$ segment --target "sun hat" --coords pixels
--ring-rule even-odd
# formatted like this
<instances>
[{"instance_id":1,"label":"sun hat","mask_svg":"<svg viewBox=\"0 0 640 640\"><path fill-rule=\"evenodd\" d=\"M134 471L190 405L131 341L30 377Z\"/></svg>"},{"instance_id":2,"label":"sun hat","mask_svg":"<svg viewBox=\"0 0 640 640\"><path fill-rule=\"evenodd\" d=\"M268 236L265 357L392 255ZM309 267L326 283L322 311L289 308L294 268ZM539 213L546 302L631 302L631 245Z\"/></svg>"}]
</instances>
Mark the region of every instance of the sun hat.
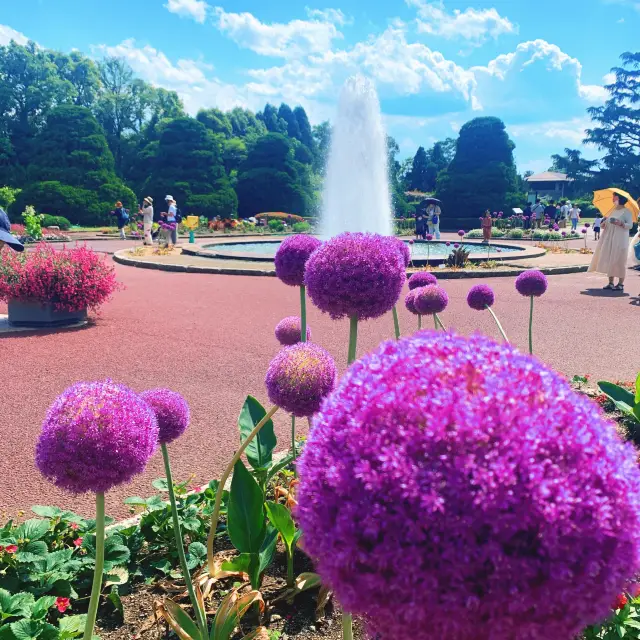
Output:
<instances>
[{"instance_id":1,"label":"sun hat","mask_svg":"<svg viewBox=\"0 0 640 640\"><path fill-rule=\"evenodd\" d=\"M3 242L13 249L19 252L23 251L24 247L18 239L10 233L11 227L9 218L5 211L0 207L0 242Z\"/></svg>"},{"instance_id":2,"label":"sun hat","mask_svg":"<svg viewBox=\"0 0 640 640\"><path fill-rule=\"evenodd\" d=\"M171 201L173 200L173 196L171 195L166 195L165 197L165 201Z\"/></svg>"},{"instance_id":3,"label":"sun hat","mask_svg":"<svg viewBox=\"0 0 640 640\"><path fill-rule=\"evenodd\" d=\"M150 197L145 197L143 201L144 202L148 202L149 204L153 204L153 199Z\"/></svg>"}]
</instances>

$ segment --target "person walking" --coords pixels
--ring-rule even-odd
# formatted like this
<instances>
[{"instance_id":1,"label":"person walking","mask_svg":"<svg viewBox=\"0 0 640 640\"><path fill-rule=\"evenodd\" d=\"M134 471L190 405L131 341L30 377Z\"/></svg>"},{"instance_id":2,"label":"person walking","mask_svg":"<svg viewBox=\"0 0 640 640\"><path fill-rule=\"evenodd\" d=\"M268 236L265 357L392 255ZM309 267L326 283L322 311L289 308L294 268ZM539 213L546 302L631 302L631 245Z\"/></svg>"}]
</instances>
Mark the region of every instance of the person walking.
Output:
<instances>
[{"instance_id":1,"label":"person walking","mask_svg":"<svg viewBox=\"0 0 640 640\"><path fill-rule=\"evenodd\" d=\"M596 241L600 239L600 235L602 219L602 214L598 211L596 214L596 216L593 224L594 238Z\"/></svg>"},{"instance_id":2,"label":"person walking","mask_svg":"<svg viewBox=\"0 0 640 640\"><path fill-rule=\"evenodd\" d=\"M117 227L120 235L120 239L126 240L126 236L125 227L129 220L129 214L120 200L115 203L115 209L111 214L116 216Z\"/></svg>"},{"instance_id":3,"label":"person walking","mask_svg":"<svg viewBox=\"0 0 640 640\"><path fill-rule=\"evenodd\" d=\"M629 231L633 225L633 219L631 211L626 207L627 198L614 192L613 197L613 209L602 222L603 235L602 239L598 244L588 270L592 272L604 273L608 276L609 282L603 289L607 290L624 291L624 282L626 273L629 244ZM614 278L618 278L618 284L614 285Z\"/></svg>"},{"instance_id":4,"label":"person walking","mask_svg":"<svg viewBox=\"0 0 640 640\"><path fill-rule=\"evenodd\" d=\"M570 208L565 200L561 200L560 214L559 227L562 229L566 228L567 221L569 214Z\"/></svg>"},{"instance_id":5,"label":"person walking","mask_svg":"<svg viewBox=\"0 0 640 640\"><path fill-rule=\"evenodd\" d=\"M24 251L24 246L16 237L11 234L11 224L7 214L1 207L0 209L0 251L6 245L15 251L20 252Z\"/></svg>"},{"instance_id":6,"label":"person walking","mask_svg":"<svg viewBox=\"0 0 640 640\"><path fill-rule=\"evenodd\" d=\"M430 220L430 231L432 235L434 235L437 240L439 240L441 236L440 233L440 219L441 211L439 205L433 205L433 208Z\"/></svg>"},{"instance_id":7,"label":"person walking","mask_svg":"<svg viewBox=\"0 0 640 640\"><path fill-rule=\"evenodd\" d=\"M426 234L426 221L423 215L419 213L416 218L416 237L419 239L423 239Z\"/></svg>"},{"instance_id":8,"label":"person walking","mask_svg":"<svg viewBox=\"0 0 640 640\"><path fill-rule=\"evenodd\" d=\"M143 216L144 244L148 246L153 246L152 228L154 212L153 207L153 199L150 197L145 197L143 201L143 206L139 211Z\"/></svg>"},{"instance_id":9,"label":"person walking","mask_svg":"<svg viewBox=\"0 0 640 640\"><path fill-rule=\"evenodd\" d=\"M542 221L542 217L544 213L544 208L541 203L539 198L536 198L535 204L532 208L531 213L531 229L540 228Z\"/></svg>"},{"instance_id":10,"label":"person walking","mask_svg":"<svg viewBox=\"0 0 640 640\"><path fill-rule=\"evenodd\" d=\"M170 232L171 243L175 246L177 243L178 210L177 206L176 201L170 194L165 197L168 206L167 217L167 223L175 225L174 227Z\"/></svg>"},{"instance_id":11,"label":"person walking","mask_svg":"<svg viewBox=\"0 0 640 640\"><path fill-rule=\"evenodd\" d=\"M531 222L532 210L531 206L528 202L523 212L523 225L525 230L531 229Z\"/></svg>"},{"instance_id":12,"label":"person walking","mask_svg":"<svg viewBox=\"0 0 640 640\"><path fill-rule=\"evenodd\" d=\"M483 234L483 243L487 243L491 240L492 232L492 226L493 222L490 210L486 209L485 215L482 219L481 225Z\"/></svg>"},{"instance_id":13,"label":"person walking","mask_svg":"<svg viewBox=\"0 0 640 640\"><path fill-rule=\"evenodd\" d=\"M571 208L569 214L571 222L571 227L574 233L577 229L578 221L579 221L581 211L575 203Z\"/></svg>"}]
</instances>

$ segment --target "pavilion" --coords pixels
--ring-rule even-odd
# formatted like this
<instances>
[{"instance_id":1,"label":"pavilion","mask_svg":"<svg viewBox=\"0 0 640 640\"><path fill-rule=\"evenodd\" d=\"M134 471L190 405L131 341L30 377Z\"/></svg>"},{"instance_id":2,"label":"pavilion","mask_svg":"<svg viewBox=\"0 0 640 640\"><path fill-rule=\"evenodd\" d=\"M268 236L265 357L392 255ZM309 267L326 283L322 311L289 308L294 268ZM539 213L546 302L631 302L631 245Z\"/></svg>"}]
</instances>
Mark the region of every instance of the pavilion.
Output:
<instances>
[{"instance_id":1,"label":"pavilion","mask_svg":"<svg viewBox=\"0 0 640 640\"><path fill-rule=\"evenodd\" d=\"M546 171L532 175L524 179L529 185L528 193L530 201L538 198L549 197L554 200L562 199L565 193L565 189L574 179L568 178L566 174L557 172Z\"/></svg>"}]
</instances>

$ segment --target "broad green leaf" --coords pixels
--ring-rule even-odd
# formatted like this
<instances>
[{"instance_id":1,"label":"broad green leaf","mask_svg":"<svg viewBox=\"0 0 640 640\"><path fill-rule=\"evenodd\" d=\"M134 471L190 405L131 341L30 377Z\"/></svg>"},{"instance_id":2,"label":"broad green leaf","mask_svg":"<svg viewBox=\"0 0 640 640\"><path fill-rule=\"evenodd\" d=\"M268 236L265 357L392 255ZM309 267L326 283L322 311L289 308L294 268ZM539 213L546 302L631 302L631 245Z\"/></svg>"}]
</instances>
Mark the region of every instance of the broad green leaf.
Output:
<instances>
[{"instance_id":1,"label":"broad green leaf","mask_svg":"<svg viewBox=\"0 0 640 640\"><path fill-rule=\"evenodd\" d=\"M11 624L11 630L17 640L35 640L42 632L44 626L42 622L23 619Z\"/></svg>"},{"instance_id":2,"label":"broad green leaf","mask_svg":"<svg viewBox=\"0 0 640 640\"><path fill-rule=\"evenodd\" d=\"M168 492L168 482L166 478L157 478L159 479L156 479L152 482L152 486L156 489L163 492Z\"/></svg>"},{"instance_id":3,"label":"broad green leaf","mask_svg":"<svg viewBox=\"0 0 640 640\"><path fill-rule=\"evenodd\" d=\"M71 616L65 616L61 618L59 622L60 640L70 640L82 634L83 633L86 620L86 615L75 615Z\"/></svg>"},{"instance_id":4,"label":"broad green leaf","mask_svg":"<svg viewBox=\"0 0 640 640\"><path fill-rule=\"evenodd\" d=\"M12 597L10 592L5 589L0 588L0 613L7 613L11 611L11 603Z\"/></svg>"},{"instance_id":5,"label":"broad green leaf","mask_svg":"<svg viewBox=\"0 0 640 640\"><path fill-rule=\"evenodd\" d=\"M263 492L240 459L235 465L229 498L227 519L228 523L228 532L231 540L238 551L249 553L259 553L266 533L266 527L263 504Z\"/></svg>"},{"instance_id":6,"label":"broad green leaf","mask_svg":"<svg viewBox=\"0 0 640 640\"><path fill-rule=\"evenodd\" d=\"M21 549L16 555L16 559L20 562L33 562L47 556L48 550L46 543L42 541L36 541L34 542L30 542Z\"/></svg>"},{"instance_id":7,"label":"broad green leaf","mask_svg":"<svg viewBox=\"0 0 640 640\"><path fill-rule=\"evenodd\" d=\"M104 576L105 580L104 587L108 587L114 585L124 584L128 582L129 578L129 574L128 570L124 567L114 567Z\"/></svg>"},{"instance_id":8,"label":"broad green leaf","mask_svg":"<svg viewBox=\"0 0 640 640\"><path fill-rule=\"evenodd\" d=\"M130 553L129 548L121 544L117 544L115 545L105 547L105 562L109 562L113 565L122 565L127 563L130 557Z\"/></svg>"},{"instance_id":9,"label":"broad green leaf","mask_svg":"<svg viewBox=\"0 0 640 640\"><path fill-rule=\"evenodd\" d=\"M37 515L46 518L55 518L60 516L65 512L60 508L53 506L35 505L31 507L31 511Z\"/></svg>"},{"instance_id":10,"label":"broad green leaf","mask_svg":"<svg viewBox=\"0 0 640 640\"><path fill-rule=\"evenodd\" d=\"M277 443L272 420L268 420L263 426L260 431L248 446L245 452L250 465L255 469L267 467L272 463L272 455ZM266 411L259 401L249 395L246 399L237 422L240 429L241 443L245 440L254 428L266 414Z\"/></svg>"},{"instance_id":11,"label":"broad green leaf","mask_svg":"<svg viewBox=\"0 0 640 640\"><path fill-rule=\"evenodd\" d=\"M222 563L221 568L224 571L244 573L249 573L250 566L251 562L251 554L246 553L242 553L230 560Z\"/></svg>"},{"instance_id":12,"label":"broad green leaf","mask_svg":"<svg viewBox=\"0 0 640 640\"><path fill-rule=\"evenodd\" d=\"M270 521L276 528L281 535L286 546L290 550L293 543L296 531L296 527L289 510L284 505L268 500L265 504L268 517Z\"/></svg>"},{"instance_id":13,"label":"broad green leaf","mask_svg":"<svg viewBox=\"0 0 640 640\"><path fill-rule=\"evenodd\" d=\"M210 640L230 640L234 630L238 625L240 620L253 604L257 603L261 613L264 609L264 602L260 593L255 590L251 591L239 596L237 590L234 589L223 599L218 608L211 630Z\"/></svg>"},{"instance_id":14,"label":"broad green leaf","mask_svg":"<svg viewBox=\"0 0 640 640\"><path fill-rule=\"evenodd\" d=\"M17 529L15 534L17 538L30 541L36 541L43 537L49 530L50 524L48 520L34 519L30 519L21 524Z\"/></svg>"},{"instance_id":15,"label":"broad green leaf","mask_svg":"<svg viewBox=\"0 0 640 640\"><path fill-rule=\"evenodd\" d=\"M201 634L196 624L180 606L168 598L164 603L168 613L184 632L193 640L202 640Z\"/></svg>"},{"instance_id":16,"label":"broad green leaf","mask_svg":"<svg viewBox=\"0 0 640 640\"><path fill-rule=\"evenodd\" d=\"M111 590L107 598L111 603L122 619L124 618L124 608L119 593L117 586L114 585Z\"/></svg>"},{"instance_id":17,"label":"broad green leaf","mask_svg":"<svg viewBox=\"0 0 640 640\"><path fill-rule=\"evenodd\" d=\"M203 543L195 541L191 543L188 548L188 552L193 556L203 561L207 556L207 547Z\"/></svg>"},{"instance_id":18,"label":"broad green leaf","mask_svg":"<svg viewBox=\"0 0 640 640\"><path fill-rule=\"evenodd\" d=\"M278 532L276 528L270 525L267 528L267 532L261 549L259 555L259 573L262 575L272 562L276 547Z\"/></svg>"},{"instance_id":19,"label":"broad green leaf","mask_svg":"<svg viewBox=\"0 0 640 640\"><path fill-rule=\"evenodd\" d=\"M40 619L44 619L48 612L51 607L55 604L56 600L56 596L43 596L36 601L31 611L31 618L36 620Z\"/></svg>"},{"instance_id":20,"label":"broad green leaf","mask_svg":"<svg viewBox=\"0 0 640 640\"><path fill-rule=\"evenodd\" d=\"M34 596L31 593L21 592L11 597L10 611L16 616L29 617L35 602Z\"/></svg>"},{"instance_id":21,"label":"broad green leaf","mask_svg":"<svg viewBox=\"0 0 640 640\"><path fill-rule=\"evenodd\" d=\"M267 476L268 481L283 469L287 467L293 460L293 456L290 452L282 458L278 463L270 467Z\"/></svg>"},{"instance_id":22,"label":"broad green leaf","mask_svg":"<svg viewBox=\"0 0 640 640\"><path fill-rule=\"evenodd\" d=\"M635 405L635 396L625 389L613 383L605 381L599 381L598 386L603 393L609 397L615 402L622 402L626 404L631 408Z\"/></svg>"}]
</instances>

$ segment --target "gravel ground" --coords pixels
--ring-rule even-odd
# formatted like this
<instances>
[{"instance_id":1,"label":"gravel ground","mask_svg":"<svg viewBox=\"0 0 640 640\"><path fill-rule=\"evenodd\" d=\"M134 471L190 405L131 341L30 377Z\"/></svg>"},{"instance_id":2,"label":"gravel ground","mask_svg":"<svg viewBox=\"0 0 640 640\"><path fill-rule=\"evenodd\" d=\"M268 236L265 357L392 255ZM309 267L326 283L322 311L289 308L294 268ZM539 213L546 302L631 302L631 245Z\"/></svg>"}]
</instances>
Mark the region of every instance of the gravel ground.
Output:
<instances>
[{"instance_id":1,"label":"gravel ground","mask_svg":"<svg viewBox=\"0 0 640 640\"><path fill-rule=\"evenodd\" d=\"M157 386L169 386L185 395L192 409L192 425L183 437L170 447L176 478L183 479L195 474L194 483L200 483L218 475L238 442L236 419L247 392L267 402L263 381L266 368L277 347L272 328L284 316L298 313L298 291L270 278L171 273L116 266L119 278L126 286L88 328L74 331L4 335L0 340L3 368L2 411L0 415L0 511L10 515L35 503L51 503L89 515L93 509L91 496L69 496L58 491L40 477L33 464L33 449L45 411L55 396L75 381L110 377L140 390ZM631 295L602 295L603 277L586 274L551 277L548 294L536 301L534 348L541 359L568 375L590 373L596 378L631 379L640 365L640 343L636 338L640 284L637 272L630 272L626 285ZM482 281L494 287L497 297L495 309L512 341L526 349L528 302L515 292L512 278ZM478 330L497 337L497 331L488 313L471 311L464 302L470 281L445 281L451 305L441 316L446 326L466 334ZM348 321L333 322L309 304L309 318L314 340L331 351L342 370L346 366ZM129 495L152 495L151 480L163 475L160 454L154 457L144 475L108 495L107 511L116 517L128 514L122 500ZM363 354L394 333L390 315L361 325L358 353ZM284 448L288 443L288 419L276 415L276 430ZM413 331L417 322L402 308L399 316L403 332Z\"/></svg>"}]
</instances>

